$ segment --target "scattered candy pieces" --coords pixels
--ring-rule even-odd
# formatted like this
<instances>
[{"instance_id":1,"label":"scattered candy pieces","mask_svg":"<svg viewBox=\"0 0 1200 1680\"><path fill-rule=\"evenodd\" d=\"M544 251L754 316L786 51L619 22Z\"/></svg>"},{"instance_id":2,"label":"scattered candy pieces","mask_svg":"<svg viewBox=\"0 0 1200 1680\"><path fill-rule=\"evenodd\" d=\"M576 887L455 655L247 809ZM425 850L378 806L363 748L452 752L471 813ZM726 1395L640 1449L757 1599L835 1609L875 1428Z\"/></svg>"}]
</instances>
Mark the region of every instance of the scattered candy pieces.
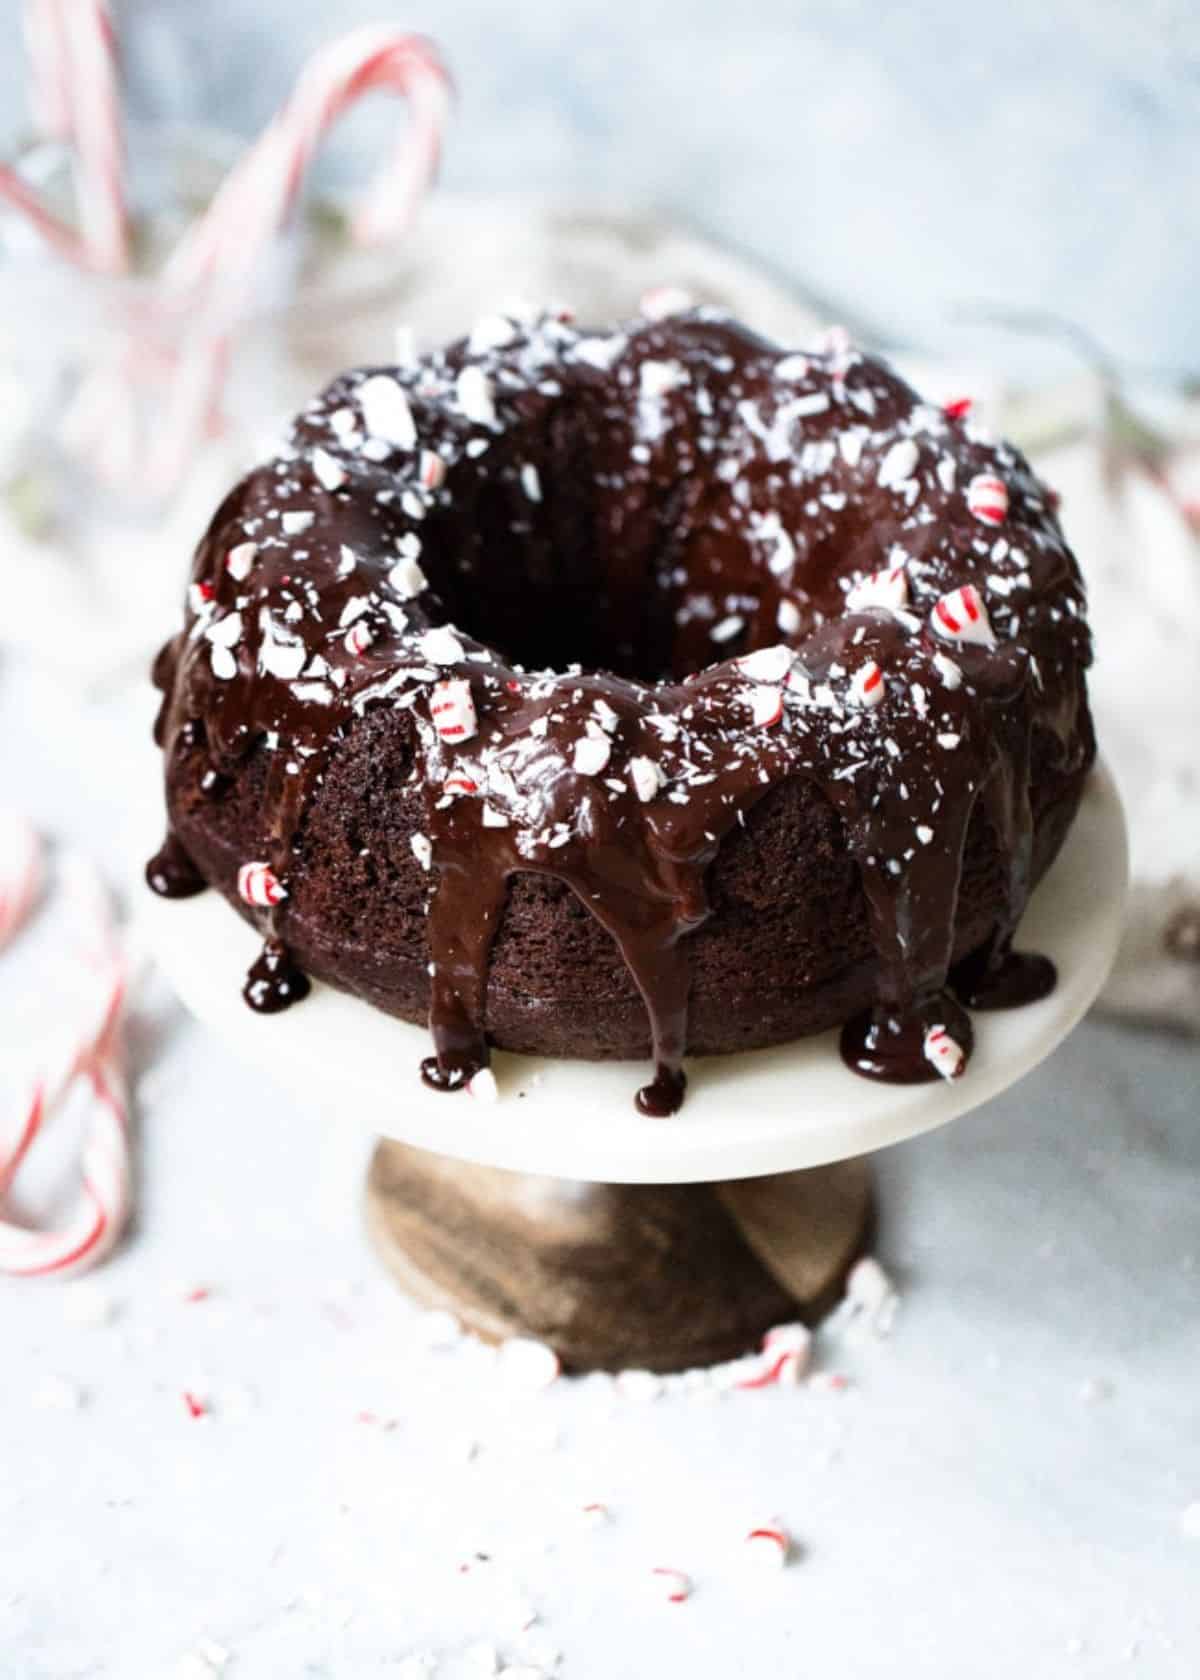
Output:
<instances>
[{"instance_id":1,"label":"scattered candy pieces","mask_svg":"<svg viewBox=\"0 0 1200 1680\"><path fill-rule=\"evenodd\" d=\"M491 1068L485 1067L476 1071L467 1082L467 1089L470 1096L481 1103L495 1105L499 1100L499 1090L495 1076Z\"/></svg>"},{"instance_id":2,"label":"scattered candy pieces","mask_svg":"<svg viewBox=\"0 0 1200 1680\"><path fill-rule=\"evenodd\" d=\"M850 698L855 704L873 710L885 697L887 685L881 669L876 661L868 660L854 672L850 686Z\"/></svg>"},{"instance_id":3,"label":"scattered candy pieces","mask_svg":"<svg viewBox=\"0 0 1200 1680\"><path fill-rule=\"evenodd\" d=\"M639 800L644 803L653 799L661 789L663 779L659 767L655 761L647 757L635 756L629 760L629 776Z\"/></svg>"},{"instance_id":4,"label":"scattered candy pieces","mask_svg":"<svg viewBox=\"0 0 1200 1680\"><path fill-rule=\"evenodd\" d=\"M364 380L357 393L365 430L369 436L404 449L411 449L416 444L416 428L406 393L397 380L387 374L376 374Z\"/></svg>"},{"instance_id":5,"label":"scattered candy pieces","mask_svg":"<svg viewBox=\"0 0 1200 1680\"><path fill-rule=\"evenodd\" d=\"M849 1272L846 1283L846 1297L856 1308L868 1312L876 1312L894 1292L890 1278L877 1260L869 1256L865 1256L856 1262Z\"/></svg>"},{"instance_id":6,"label":"scattered candy pieces","mask_svg":"<svg viewBox=\"0 0 1200 1680\"><path fill-rule=\"evenodd\" d=\"M923 1043L923 1054L938 1073L948 1081L960 1076L964 1070L966 1062L965 1053L956 1040L951 1037L944 1025L936 1024L925 1033Z\"/></svg>"},{"instance_id":7,"label":"scattered candy pieces","mask_svg":"<svg viewBox=\"0 0 1200 1680\"><path fill-rule=\"evenodd\" d=\"M428 837L419 833L414 833L410 839L411 849L421 868L426 871L430 870L432 863L432 845Z\"/></svg>"},{"instance_id":8,"label":"scattered candy pieces","mask_svg":"<svg viewBox=\"0 0 1200 1680\"><path fill-rule=\"evenodd\" d=\"M735 662L741 672L754 681L777 685L783 682L791 668L794 656L790 648L781 643L771 647L758 649L737 658Z\"/></svg>"},{"instance_id":9,"label":"scattered candy pieces","mask_svg":"<svg viewBox=\"0 0 1200 1680\"><path fill-rule=\"evenodd\" d=\"M435 491L444 484L447 470L443 457L435 451L427 449L421 451L419 462L418 477L420 485L428 491Z\"/></svg>"},{"instance_id":10,"label":"scattered candy pieces","mask_svg":"<svg viewBox=\"0 0 1200 1680\"><path fill-rule=\"evenodd\" d=\"M846 605L854 612L870 607L878 607L893 611L901 610L907 605L909 596L907 572L904 565L898 565L886 570L875 571L863 577L851 587L846 598Z\"/></svg>"},{"instance_id":11,"label":"scattered candy pieces","mask_svg":"<svg viewBox=\"0 0 1200 1680\"><path fill-rule=\"evenodd\" d=\"M989 526L998 526L1004 523L1009 509L1009 493L1004 481L994 474L976 474L968 483L966 495L968 509L975 518Z\"/></svg>"},{"instance_id":12,"label":"scattered candy pieces","mask_svg":"<svg viewBox=\"0 0 1200 1680\"><path fill-rule=\"evenodd\" d=\"M807 1367L809 1353L790 1349L767 1349L745 1364L744 1373L735 1379L733 1386L742 1391L751 1391L773 1387L798 1385Z\"/></svg>"},{"instance_id":13,"label":"scattered candy pieces","mask_svg":"<svg viewBox=\"0 0 1200 1680\"><path fill-rule=\"evenodd\" d=\"M312 463L314 474L323 488L332 493L346 484L349 474L337 459L324 449L317 447L312 451Z\"/></svg>"},{"instance_id":14,"label":"scattered candy pieces","mask_svg":"<svg viewBox=\"0 0 1200 1680\"><path fill-rule=\"evenodd\" d=\"M953 642L991 647L995 645L995 638L984 602L978 590L972 585L966 585L942 596L935 605L931 614L931 623L936 633Z\"/></svg>"},{"instance_id":15,"label":"scattered candy pieces","mask_svg":"<svg viewBox=\"0 0 1200 1680\"><path fill-rule=\"evenodd\" d=\"M273 907L287 898L287 891L269 865L262 861L253 861L242 865L237 873L237 891L243 901L251 906L268 908Z\"/></svg>"},{"instance_id":16,"label":"scattered candy pieces","mask_svg":"<svg viewBox=\"0 0 1200 1680\"><path fill-rule=\"evenodd\" d=\"M572 767L577 774L598 775L606 768L611 755L611 743L602 732L595 735L587 735L576 742L573 750Z\"/></svg>"},{"instance_id":17,"label":"scattered candy pieces","mask_svg":"<svg viewBox=\"0 0 1200 1680\"><path fill-rule=\"evenodd\" d=\"M226 569L235 581L242 582L248 578L255 562L258 550L256 544L247 541L239 544L230 549L226 556Z\"/></svg>"},{"instance_id":18,"label":"scattered candy pieces","mask_svg":"<svg viewBox=\"0 0 1200 1680\"><path fill-rule=\"evenodd\" d=\"M847 1277L845 1301L850 1312L868 1323L878 1336L886 1336L891 1330L899 1304L899 1295L890 1277L877 1260L870 1256L864 1256L855 1263Z\"/></svg>"},{"instance_id":19,"label":"scattered candy pieces","mask_svg":"<svg viewBox=\"0 0 1200 1680\"><path fill-rule=\"evenodd\" d=\"M778 1522L752 1529L746 1536L744 1544L747 1555L757 1564L776 1570L784 1568L790 1558L792 1547L790 1535Z\"/></svg>"},{"instance_id":20,"label":"scattered candy pieces","mask_svg":"<svg viewBox=\"0 0 1200 1680\"><path fill-rule=\"evenodd\" d=\"M511 1338L500 1344L497 1353L499 1368L506 1381L519 1388L533 1390L545 1389L561 1375L560 1360L554 1350L545 1343L529 1338Z\"/></svg>"},{"instance_id":21,"label":"scattered candy pieces","mask_svg":"<svg viewBox=\"0 0 1200 1680\"><path fill-rule=\"evenodd\" d=\"M845 1373L834 1371L815 1372L808 1380L809 1388L819 1391L835 1393L843 1393L849 1390L852 1385L851 1380Z\"/></svg>"},{"instance_id":22,"label":"scattered candy pieces","mask_svg":"<svg viewBox=\"0 0 1200 1680\"><path fill-rule=\"evenodd\" d=\"M756 688L748 698L753 722L756 727L770 727L779 723L783 715L783 692L781 688L765 685Z\"/></svg>"},{"instance_id":23,"label":"scattered candy pieces","mask_svg":"<svg viewBox=\"0 0 1200 1680\"><path fill-rule=\"evenodd\" d=\"M469 365L461 369L456 380L456 394L460 409L467 418L481 425L494 425L497 418L494 402L492 382L479 366Z\"/></svg>"},{"instance_id":24,"label":"scattered candy pieces","mask_svg":"<svg viewBox=\"0 0 1200 1680\"><path fill-rule=\"evenodd\" d=\"M656 1566L651 1569L650 1574L652 1583L658 1593L670 1603L683 1603L691 1596L693 1588L690 1577L683 1572L672 1567Z\"/></svg>"},{"instance_id":25,"label":"scattered candy pieces","mask_svg":"<svg viewBox=\"0 0 1200 1680\"><path fill-rule=\"evenodd\" d=\"M768 1330L762 1340L762 1352L772 1355L786 1353L798 1357L806 1366L811 1357L813 1341L812 1331L801 1321L776 1325Z\"/></svg>"},{"instance_id":26,"label":"scattered candy pieces","mask_svg":"<svg viewBox=\"0 0 1200 1680\"><path fill-rule=\"evenodd\" d=\"M348 653L357 657L365 653L374 640L374 633L369 625L365 621L360 619L351 626L344 639L344 645Z\"/></svg>"},{"instance_id":27,"label":"scattered candy pieces","mask_svg":"<svg viewBox=\"0 0 1200 1680\"><path fill-rule=\"evenodd\" d=\"M439 681L434 687L430 710L437 733L444 742L458 743L474 737L478 727L476 711L469 681L461 678Z\"/></svg>"}]
</instances>

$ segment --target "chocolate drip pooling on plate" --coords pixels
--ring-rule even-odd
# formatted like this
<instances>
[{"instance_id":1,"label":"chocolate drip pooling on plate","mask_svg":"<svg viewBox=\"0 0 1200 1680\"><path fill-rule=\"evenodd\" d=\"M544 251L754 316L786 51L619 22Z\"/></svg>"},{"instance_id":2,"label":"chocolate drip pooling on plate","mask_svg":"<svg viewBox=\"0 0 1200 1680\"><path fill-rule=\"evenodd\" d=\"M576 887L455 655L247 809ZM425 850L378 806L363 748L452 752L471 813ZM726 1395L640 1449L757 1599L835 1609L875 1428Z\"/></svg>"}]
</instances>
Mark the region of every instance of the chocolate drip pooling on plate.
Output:
<instances>
[{"instance_id":1,"label":"chocolate drip pooling on plate","mask_svg":"<svg viewBox=\"0 0 1200 1680\"><path fill-rule=\"evenodd\" d=\"M767 793L793 777L813 782L840 816L866 899L879 970L876 1008L845 1026L842 1053L859 1072L900 1081L938 1076L928 1034L947 1033L965 1063L971 1028L960 1003L1006 1005L1046 989L1048 965L1011 951L1031 883L1031 743L1066 772L1087 760L1080 672L1091 657L1080 582L1048 495L1017 452L921 400L889 369L833 336L814 352L782 352L708 309L590 334L557 317L488 319L467 340L406 367L352 371L303 411L279 457L251 473L225 500L195 558L186 623L155 666L164 699L157 732L169 765L202 748L204 795L218 805L255 754L268 757L260 864L278 892L262 919L268 942L246 988L255 1008L282 1008L308 990L288 953L289 883L303 861L305 816L342 743L375 711L403 715L425 820L412 849L427 875L432 1085L457 1090L488 1064L485 1011L490 954L514 875L545 874L565 883L616 942L647 1008L655 1075L637 1096L645 1113L668 1114L683 1100L690 978L688 938L710 915L705 878L725 839ZM986 947L950 974L964 841L978 802L1000 843L1005 911ZM156 891L197 877L172 836L149 872Z\"/></svg>"}]
</instances>

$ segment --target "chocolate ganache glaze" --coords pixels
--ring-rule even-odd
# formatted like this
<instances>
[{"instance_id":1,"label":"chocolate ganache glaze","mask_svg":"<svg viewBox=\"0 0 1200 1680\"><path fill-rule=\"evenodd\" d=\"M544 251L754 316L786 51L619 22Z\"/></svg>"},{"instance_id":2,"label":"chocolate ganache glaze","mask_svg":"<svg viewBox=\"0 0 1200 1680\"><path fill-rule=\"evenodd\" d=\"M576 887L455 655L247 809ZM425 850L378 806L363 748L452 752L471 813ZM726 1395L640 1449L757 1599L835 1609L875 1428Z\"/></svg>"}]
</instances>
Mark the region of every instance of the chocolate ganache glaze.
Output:
<instances>
[{"instance_id":1,"label":"chocolate ganache glaze","mask_svg":"<svg viewBox=\"0 0 1200 1680\"><path fill-rule=\"evenodd\" d=\"M933 405L835 332L811 352L781 351L710 309L597 334L555 316L485 319L467 339L406 366L348 372L301 414L279 456L247 475L220 507L195 559L185 625L156 661L171 831L147 878L169 896L211 880L262 926L267 943L245 989L253 1008L279 1009L307 992L306 968L412 1020L427 1011L434 1051L422 1074L441 1090L467 1086L488 1064L488 1044L590 1056L643 1054L647 1025L655 1075L636 1100L646 1113L667 1114L682 1101L684 1053L748 1048L841 1023L846 1061L869 1076L907 1081L961 1073L972 1041L964 1006L1013 1005L1049 989L1053 968L1011 948L1030 891L1066 834L1094 751L1082 674L1091 657L1081 582L1046 491L1017 452ZM639 1013L573 898L611 939L640 997Z\"/></svg>"}]
</instances>

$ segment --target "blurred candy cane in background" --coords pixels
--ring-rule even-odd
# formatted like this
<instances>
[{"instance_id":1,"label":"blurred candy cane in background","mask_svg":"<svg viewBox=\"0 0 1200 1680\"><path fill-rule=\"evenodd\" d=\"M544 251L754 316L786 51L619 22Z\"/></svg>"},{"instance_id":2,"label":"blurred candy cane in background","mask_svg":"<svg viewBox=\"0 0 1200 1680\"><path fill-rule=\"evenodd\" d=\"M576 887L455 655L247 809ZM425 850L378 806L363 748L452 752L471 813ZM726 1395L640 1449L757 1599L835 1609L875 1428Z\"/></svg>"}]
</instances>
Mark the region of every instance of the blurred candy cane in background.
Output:
<instances>
[{"instance_id":1,"label":"blurred candy cane in background","mask_svg":"<svg viewBox=\"0 0 1200 1680\"><path fill-rule=\"evenodd\" d=\"M126 1225L132 1206L132 1164L122 1022L127 990L127 966L107 893L90 863L79 854L67 854L57 872L57 887L68 915L68 949L62 988L56 992L54 1025L47 1039L33 1054L34 1073L18 1073L6 1083L6 1100L0 1108L0 1273L21 1276L71 1275L93 1266L110 1253ZM52 1228L42 1229L12 1216L14 1185L30 1154L49 1131L69 1119L81 1129L79 1187L65 1215ZM5 812L0 819L0 832L18 844L0 849L0 892L6 902L32 902L40 879L40 847L28 844L31 831L23 820Z\"/></svg>"},{"instance_id":2,"label":"blurred candy cane in background","mask_svg":"<svg viewBox=\"0 0 1200 1680\"><path fill-rule=\"evenodd\" d=\"M305 67L284 107L229 175L156 273L141 276L128 301L127 322L116 343L100 347L60 422L59 435L74 454L125 494L164 497L177 487L203 437L219 423L221 396L229 373L238 329L253 311L276 241L293 220L314 159L331 128L358 100L379 89L405 98L412 112L409 123L348 223L353 240L364 244L400 239L437 173L452 96L448 72L434 43L388 26L359 28L320 49ZM116 37L105 0L28 0L26 26L33 110L42 134L69 149L74 169L74 224L16 170L0 165L0 201L16 211L55 252L98 277L124 274L129 268L130 234Z\"/></svg>"},{"instance_id":3,"label":"blurred candy cane in background","mask_svg":"<svg viewBox=\"0 0 1200 1680\"><path fill-rule=\"evenodd\" d=\"M270 248L290 220L323 140L346 111L364 95L379 89L406 97L414 120L350 220L355 237L366 243L398 238L407 230L423 195L436 177L451 98L451 82L435 46L424 38L371 27L353 31L317 52L302 72L287 103L220 188L206 214L189 231L168 260L162 276L162 306L172 315L193 322L150 475L155 483L169 485L181 474L190 448L214 413L227 372L233 332L249 311Z\"/></svg>"},{"instance_id":4,"label":"blurred candy cane in background","mask_svg":"<svg viewBox=\"0 0 1200 1680\"><path fill-rule=\"evenodd\" d=\"M125 199L123 130L116 36L107 0L26 0L25 29L31 76L31 100L37 125L47 137L71 146L75 165L77 210L81 237L88 264L101 273L122 273L129 265L129 226Z\"/></svg>"},{"instance_id":5,"label":"blurred candy cane in background","mask_svg":"<svg viewBox=\"0 0 1200 1680\"><path fill-rule=\"evenodd\" d=\"M30 72L30 96L36 124L43 137L68 145L73 155L78 232L68 228L47 210L11 170L0 171L0 194L29 217L49 241L64 254L101 274L120 274L129 266L129 234L124 182L124 152L116 38L107 0L27 0L24 22Z\"/></svg>"}]
</instances>

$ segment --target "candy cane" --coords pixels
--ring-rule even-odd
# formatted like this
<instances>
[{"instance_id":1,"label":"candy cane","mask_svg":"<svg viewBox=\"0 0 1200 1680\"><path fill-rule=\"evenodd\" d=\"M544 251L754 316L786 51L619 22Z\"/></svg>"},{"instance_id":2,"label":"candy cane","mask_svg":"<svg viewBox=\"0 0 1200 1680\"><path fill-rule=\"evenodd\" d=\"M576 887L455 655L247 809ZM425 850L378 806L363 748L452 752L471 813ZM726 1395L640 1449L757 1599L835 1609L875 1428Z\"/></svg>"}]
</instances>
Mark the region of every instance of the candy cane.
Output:
<instances>
[{"instance_id":1,"label":"candy cane","mask_svg":"<svg viewBox=\"0 0 1200 1680\"><path fill-rule=\"evenodd\" d=\"M432 42L381 26L370 26L352 31L318 51L303 70L287 102L243 160L231 171L207 210L175 249L164 271L164 283L178 295L210 281L219 265L226 290L240 293L247 277L257 271L263 252L294 209L319 146L344 112L365 94L381 88L407 97L413 109L414 134L402 141L354 216L354 234L364 240L400 235L410 222L420 195L436 175L451 92L450 77Z\"/></svg>"},{"instance_id":2,"label":"candy cane","mask_svg":"<svg viewBox=\"0 0 1200 1680\"><path fill-rule=\"evenodd\" d=\"M79 233L58 217L45 206L36 192L8 166L0 163L0 199L21 213L43 240L67 259L80 266L87 266L89 262L88 252Z\"/></svg>"},{"instance_id":3,"label":"candy cane","mask_svg":"<svg viewBox=\"0 0 1200 1680\"><path fill-rule=\"evenodd\" d=\"M59 5L45 0L26 0L23 23L25 44L29 75L29 97L36 127L47 138L66 142L70 137L72 124L66 70L66 48Z\"/></svg>"},{"instance_id":4,"label":"candy cane","mask_svg":"<svg viewBox=\"0 0 1200 1680\"><path fill-rule=\"evenodd\" d=\"M414 124L358 207L351 227L361 242L399 236L409 225L420 197L436 175L451 95L450 77L431 41L374 25L355 30L318 51L301 74L288 102L221 186L208 209L173 251L162 276L166 305L180 312L197 308L195 326L150 473L153 482L169 485L180 473L189 449L215 408L230 350L230 334L247 311L264 253L293 212L320 144L345 111L364 95L380 88L408 98Z\"/></svg>"},{"instance_id":5,"label":"candy cane","mask_svg":"<svg viewBox=\"0 0 1200 1680\"><path fill-rule=\"evenodd\" d=\"M19 1276L67 1275L92 1266L113 1249L131 1210L131 1170L127 1097L122 1064L120 1026L126 979L104 892L93 872L79 860L68 860L63 869L64 880L88 926L80 944L78 969L89 973L92 987L88 1018L48 1053L42 1070L33 1081L10 1141L0 1140L0 1204L4 1201L26 1156L49 1121L77 1092L85 1108L86 1138L81 1158L80 1191L66 1220L55 1230L38 1231L0 1218L0 1271Z\"/></svg>"},{"instance_id":6,"label":"candy cane","mask_svg":"<svg viewBox=\"0 0 1200 1680\"><path fill-rule=\"evenodd\" d=\"M40 891L43 875L42 844L36 832L26 820L15 812L0 810L0 948L7 944L27 917Z\"/></svg>"},{"instance_id":7,"label":"candy cane","mask_svg":"<svg viewBox=\"0 0 1200 1680\"><path fill-rule=\"evenodd\" d=\"M116 40L107 0L27 0L26 37L32 75L34 112L44 132L71 145L74 156L81 250L88 265L103 273L119 273L128 267L128 228L124 194L124 162Z\"/></svg>"}]
</instances>

